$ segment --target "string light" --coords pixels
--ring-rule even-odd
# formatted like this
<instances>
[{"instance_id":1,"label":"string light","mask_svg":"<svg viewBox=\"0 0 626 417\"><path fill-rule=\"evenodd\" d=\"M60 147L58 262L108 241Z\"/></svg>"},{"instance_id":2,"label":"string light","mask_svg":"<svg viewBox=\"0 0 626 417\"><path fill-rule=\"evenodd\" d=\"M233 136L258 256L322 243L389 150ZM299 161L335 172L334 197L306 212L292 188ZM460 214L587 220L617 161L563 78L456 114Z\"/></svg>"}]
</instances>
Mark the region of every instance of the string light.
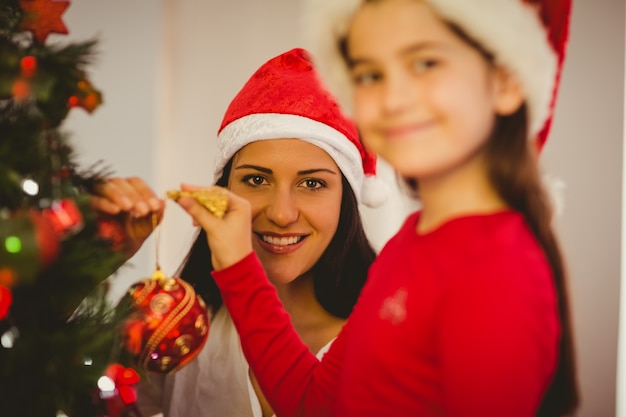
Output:
<instances>
[{"instance_id":1,"label":"string light","mask_svg":"<svg viewBox=\"0 0 626 417\"><path fill-rule=\"evenodd\" d=\"M19 335L19 333L16 327L12 327L0 336L0 345L3 347L8 349L13 347L15 341Z\"/></svg>"},{"instance_id":2,"label":"string light","mask_svg":"<svg viewBox=\"0 0 626 417\"><path fill-rule=\"evenodd\" d=\"M16 236L8 236L5 240L5 247L7 251L8 252L13 254L21 252L22 248L22 243L20 238Z\"/></svg>"},{"instance_id":3,"label":"string light","mask_svg":"<svg viewBox=\"0 0 626 417\"><path fill-rule=\"evenodd\" d=\"M39 187L38 183L31 179L25 179L24 181L23 179L21 186L23 191L27 194L33 196L37 195L39 192Z\"/></svg>"},{"instance_id":4,"label":"string light","mask_svg":"<svg viewBox=\"0 0 626 417\"><path fill-rule=\"evenodd\" d=\"M115 392L116 386L113 380L107 376L102 376L97 380L97 385L103 396L106 396L111 394Z\"/></svg>"}]
</instances>

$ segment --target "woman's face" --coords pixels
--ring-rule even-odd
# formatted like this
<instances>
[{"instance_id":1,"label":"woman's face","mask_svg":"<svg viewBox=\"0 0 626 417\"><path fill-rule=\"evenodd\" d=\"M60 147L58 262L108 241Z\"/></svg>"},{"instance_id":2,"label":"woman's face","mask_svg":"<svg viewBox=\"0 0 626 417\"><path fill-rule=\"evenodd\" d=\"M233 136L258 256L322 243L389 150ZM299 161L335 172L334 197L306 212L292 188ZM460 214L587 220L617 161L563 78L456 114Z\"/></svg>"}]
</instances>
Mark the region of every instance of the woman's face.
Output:
<instances>
[{"instance_id":1,"label":"woman's face","mask_svg":"<svg viewBox=\"0 0 626 417\"><path fill-rule=\"evenodd\" d=\"M442 22L426 2L415 0L387 0L364 3L354 17L347 37L348 57L354 89L355 118L366 145L397 169L402 176L419 180L436 179L462 166L479 154L488 140L497 114L502 114L521 104L521 96L513 103L508 86L512 82L503 71L492 66L483 56Z\"/></svg>"},{"instance_id":2,"label":"woman's face","mask_svg":"<svg viewBox=\"0 0 626 417\"><path fill-rule=\"evenodd\" d=\"M234 156L229 179L229 189L250 202L252 210L253 246L272 282L284 284L289 283L311 269L320 258L336 232L340 214L342 194L342 175L334 160L321 148L298 139L274 139L254 142L245 146Z\"/></svg>"}]
</instances>

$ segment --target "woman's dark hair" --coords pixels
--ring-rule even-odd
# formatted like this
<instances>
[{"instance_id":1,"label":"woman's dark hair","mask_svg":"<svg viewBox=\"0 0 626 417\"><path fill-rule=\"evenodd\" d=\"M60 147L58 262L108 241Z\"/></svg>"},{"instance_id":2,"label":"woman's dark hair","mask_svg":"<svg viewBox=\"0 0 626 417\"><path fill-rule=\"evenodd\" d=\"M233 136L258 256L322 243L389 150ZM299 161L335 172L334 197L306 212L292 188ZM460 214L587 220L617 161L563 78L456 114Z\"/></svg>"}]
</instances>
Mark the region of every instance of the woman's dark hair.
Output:
<instances>
[{"instance_id":1,"label":"woman's dark hair","mask_svg":"<svg viewBox=\"0 0 626 417\"><path fill-rule=\"evenodd\" d=\"M342 176L343 191L338 228L329 245L312 269L315 294L318 301L327 312L339 318L347 318L354 306L367 277L369 267L375 258L376 254L364 232L355 196L346 179ZM210 250L208 246L205 232L200 229L179 271L178 275L194 287L214 313L222 306L223 302L220 292L211 274L213 270ZM232 164L232 158L226 165L222 175L216 184L226 188Z\"/></svg>"},{"instance_id":2,"label":"woman's dark hair","mask_svg":"<svg viewBox=\"0 0 626 417\"><path fill-rule=\"evenodd\" d=\"M558 361L556 372L537 413L537 417L556 417L572 415L579 405L579 394L575 361L574 342L566 270L559 243L552 227L553 212L549 198L542 184L536 159L537 153L534 143L528 139L527 107L523 105L512 115L498 117L490 139L486 146L489 179L498 193L508 206L523 215L527 223L543 250L550 265L557 293L561 333ZM469 36L458 25L446 22L452 31L472 47L479 51L487 61L493 65L495 61L493 54ZM338 47L346 63L350 62L347 45L347 39L339 39ZM418 183L412 179L405 179L406 184L414 194L418 194Z\"/></svg>"}]
</instances>

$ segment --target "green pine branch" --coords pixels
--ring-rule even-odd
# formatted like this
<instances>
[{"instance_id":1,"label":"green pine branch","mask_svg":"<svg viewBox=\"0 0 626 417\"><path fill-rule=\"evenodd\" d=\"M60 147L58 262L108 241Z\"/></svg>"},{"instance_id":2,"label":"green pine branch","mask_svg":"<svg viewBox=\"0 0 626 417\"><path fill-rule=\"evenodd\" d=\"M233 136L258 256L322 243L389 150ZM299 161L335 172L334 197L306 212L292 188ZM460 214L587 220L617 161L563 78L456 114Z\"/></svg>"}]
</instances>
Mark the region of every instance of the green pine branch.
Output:
<instances>
[{"instance_id":1,"label":"green pine branch","mask_svg":"<svg viewBox=\"0 0 626 417\"><path fill-rule=\"evenodd\" d=\"M19 213L45 209L54 199L69 198L76 204L82 216L82 228L74 232L58 236L60 252L49 266L39 265L37 254L30 261L37 272L31 282L21 282L19 275L12 289L13 301L9 316L0 322L0 414L15 417L55 417L59 410L72 417L102 417L105 413L102 402L98 399L97 382L109 364L117 362L130 367L133 362L122 347L121 330L129 307L124 303L114 307L107 299L107 279L125 259L100 234L97 214L89 207L89 193L111 173L103 163L86 168L79 167L70 135L60 129L70 109L69 98L81 94L80 81L86 81L87 68L95 61L97 41L93 40L65 45L41 45L17 28L23 15L17 0L0 0L0 239L7 238L4 228ZM24 180L31 180L40 186L38 192L29 195L23 188ZM33 57L36 63L35 71L24 73L23 62L24 57ZM32 228L17 229L17 233L34 233ZM0 268L16 266L0 264ZM38 242L46 246L52 242Z\"/></svg>"}]
</instances>

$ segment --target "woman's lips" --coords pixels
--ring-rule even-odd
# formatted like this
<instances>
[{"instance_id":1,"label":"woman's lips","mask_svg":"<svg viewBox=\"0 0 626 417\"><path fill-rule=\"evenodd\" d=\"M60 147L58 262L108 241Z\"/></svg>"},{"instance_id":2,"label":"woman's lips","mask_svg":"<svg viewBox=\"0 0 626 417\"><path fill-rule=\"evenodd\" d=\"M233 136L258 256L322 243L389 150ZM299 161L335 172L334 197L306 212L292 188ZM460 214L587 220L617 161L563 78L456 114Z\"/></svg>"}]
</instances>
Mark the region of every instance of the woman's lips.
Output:
<instances>
[{"instance_id":1,"label":"woman's lips","mask_svg":"<svg viewBox=\"0 0 626 417\"><path fill-rule=\"evenodd\" d=\"M274 254L287 254L292 253L300 248L304 243L308 235L279 235L281 236L258 233L254 232L257 240L262 249Z\"/></svg>"}]
</instances>

